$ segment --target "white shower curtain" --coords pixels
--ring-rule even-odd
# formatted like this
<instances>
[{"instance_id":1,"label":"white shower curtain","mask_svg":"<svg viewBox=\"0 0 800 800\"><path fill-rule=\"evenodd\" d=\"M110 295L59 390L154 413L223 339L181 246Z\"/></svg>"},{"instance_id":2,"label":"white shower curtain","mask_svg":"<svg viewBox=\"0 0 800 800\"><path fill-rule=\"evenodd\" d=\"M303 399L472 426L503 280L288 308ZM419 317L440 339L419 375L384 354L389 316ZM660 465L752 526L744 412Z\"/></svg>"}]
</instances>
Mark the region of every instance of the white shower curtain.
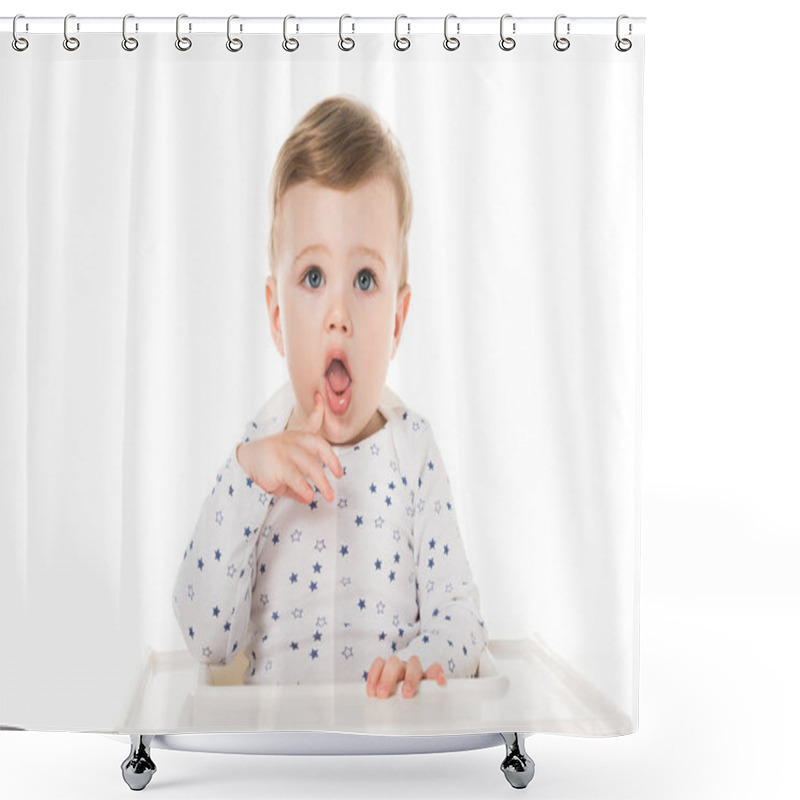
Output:
<instances>
[{"instance_id":1,"label":"white shower curtain","mask_svg":"<svg viewBox=\"0 0 800 800\"><path fill-rule=\"evenodd\" d=\"M413 35L405 53L394 48L393 19L378 33L357 33L352 51L340 50L334 19L327 33L302 35L295 53L282 49L281 21L271 21L271 33L247 36L239 53L227 50L224 19L215 31L193 35L191 49L178 51L174 32L140 32L138 49L126 53L119 34L84 33L75 52L65 50L62 34L30 33L28 50L18 52L2 37L0 372L2 599L0 707L2 725L26 728L157 733L200 730L329 729L359 732L446 733L511 730L597 735L627 734L637 727L641 287L641 186L643 35L633 35L630 51L617 49L613 21L600 31L572 35L569 50L554 49L552 33L520 21L514 50L501 50L497 33L471 33L465 22L457 51L445 51L442 34ZM447 469L459 530L479 595L492 661L476 679L424 687L417 698L366 698L363 686L326 685L301 696L273 686L226 687L190 656L172 605L176 574L220 465L265 400L288 381L287 367L271 340L263 289L269 270L270 176L280 146L304 114L325 97L354 96L375 110L395 135L408 166L414 209L408 244L412 296L407 323L386 384L430 423Z\"/></svg>"}]
</instances>

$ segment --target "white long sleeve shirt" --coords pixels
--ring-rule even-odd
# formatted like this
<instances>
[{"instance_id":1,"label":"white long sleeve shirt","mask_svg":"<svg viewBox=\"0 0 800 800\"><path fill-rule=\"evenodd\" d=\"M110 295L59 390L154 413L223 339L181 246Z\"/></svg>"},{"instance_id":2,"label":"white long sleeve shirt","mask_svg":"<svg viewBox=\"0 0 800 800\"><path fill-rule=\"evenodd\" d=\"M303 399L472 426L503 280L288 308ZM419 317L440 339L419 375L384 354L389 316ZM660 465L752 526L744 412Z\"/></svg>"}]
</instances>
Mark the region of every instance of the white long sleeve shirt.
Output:
<instances>
[{"instance_id":1,"label":"white long sleeve shirt","mask_svg":"<svg viewBox=\"0 0 800 800\"><path fill-rule=\"evenodd\" d=\"M458 528L446 471L428 423L395 399L378 407L387 422L378 432L353 446L332 446L345 472L338 480L325 470L336 496L330 504L317 492L310 506L266 493L241 469L233 450L216 477L182 561L174 588L174 609L189 650L197 660L210 663L226 663L243 648L251 661L244 680L249 683L311 683L364 680L375 657L419 657L424 670L437 661L449 677L473 677L488 636L479 611L479 600ZM289 385L272 397L247 427L243 442L284 431L295 402Z\"/></svg>"}]
</instances>

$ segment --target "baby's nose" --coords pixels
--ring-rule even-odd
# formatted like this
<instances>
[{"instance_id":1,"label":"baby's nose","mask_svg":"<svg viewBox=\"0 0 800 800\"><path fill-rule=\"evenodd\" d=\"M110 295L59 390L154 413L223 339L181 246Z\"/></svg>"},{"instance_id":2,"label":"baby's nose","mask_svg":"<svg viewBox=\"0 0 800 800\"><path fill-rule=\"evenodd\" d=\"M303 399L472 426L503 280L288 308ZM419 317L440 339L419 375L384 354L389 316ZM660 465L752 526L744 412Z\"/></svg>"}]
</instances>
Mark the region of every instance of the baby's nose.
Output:
<instances>
[{"instance_id":1,"label":"baby's nose","mask_svg":"<svg viewBox=\"0 0 800 800\"><path fill-rule=\"evenodd\" d=\"M340 307L334 307L329 313L327 321L327 330L330 332L340 332L345 334L349 334L351 330L351 324L349 317L344 309Z\"/></svg>"}]
</instances>

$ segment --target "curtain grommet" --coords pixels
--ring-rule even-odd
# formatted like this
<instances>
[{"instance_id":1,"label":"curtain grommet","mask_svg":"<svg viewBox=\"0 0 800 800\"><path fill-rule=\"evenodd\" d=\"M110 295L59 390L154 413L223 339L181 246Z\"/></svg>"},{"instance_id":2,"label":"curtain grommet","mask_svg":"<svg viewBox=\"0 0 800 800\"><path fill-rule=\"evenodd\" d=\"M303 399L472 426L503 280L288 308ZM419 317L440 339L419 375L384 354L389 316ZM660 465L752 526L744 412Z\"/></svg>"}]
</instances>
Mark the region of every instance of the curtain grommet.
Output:
<instances>
[{"instance_id":1,"label":"curtain grommet","mask_svg":"<svg viewBox=\"0 0 800 800\"><path fill-rule=\"evenodd\" d=\"M628 15L620 15L616 21L616 37L615 48L621 52L628 52L632 47L632 43L630 39L620 37L620 24L622 19L629 19ZM632 26L629 22L628 27L629 36L632 32Z\"/></svg>"},{"instance_id":2,"label":"curtain grommet","mask_svg":"<svg viewBox=\"0 0 800 800\"><path fill-rule=\"evenodd\" d=\"M128 14L123 17L122 30L122 38L121 47L128 52L134 51L138 48L139 44L138 40L135 38L127 35L127 20L135 17L131 14Z\"/></svg>"},{"instance_id":3,"label":"curtain grommet","mask_svg":"<svg viewBox=\"0 0 800 800\"><path fill-rule=\"evenodd\" d=\"M227 24L227 35L226 48L231 52L239 52L243 47L243 43L241 39L237 38L232 38L231 33L231 22L235 19L239 19L239 15L232 15L228 17Z\"/></svg>"},{"instance_id":4,"label":"curtain grommet","mask_svg":"<svg viewBox=\"0 0 800 800\"><path fill-rule=\"evenodd\" d=\"M24 15L18 14L13 18L12 31L12 46L15 51L19 52L23 52L28 48L29 44L28 40L23 37L20 37L17 32L17 20L26 18Z\"/></svg>"},{"instance_id":5,"label":"curtain grommet","mask_svg":"<svg viewBox=\"0 0 800 800\"><path fill-rule=\"evenodd\" d=\"M65 16L64 21L64 35L63 48L71 52L77 50L80 45L80 41L75 37L68 35L68 20L71 18L76 18L75 14L70 13ZM79 30L79 24L76 29Z\"/></svg>"},{"instance_id":6,"label":"curtain grommet","mask_svg":"<svg viewBox=\"0 0 800 800\"><path fill-rule=\"evenodd\" d=\"M407 37L400 37L399 32L399 23L400 19L407 19L406 15L400 14L395 19L395 35L394 46L396 50L403 52L409 49L411 45L411 40ZM408 34L410 34L410 23L407 23L408 29Z\"/></svg>"},{"instance_id":7,"label":"curtain grommet","mask_svg":"<svg viewBox=\"0 0 800 800\"><path fill-rule=\"evenodd\" d=\"M554 26L554 34L555 40L553 44L554 48L559 52L563 52L569 49L571 43L570 40L563 36L559 36L558 25L560 19L565 19L568 17L564 14L560 14L555 17ZM570 32L570 23L567 21L566 30L567 36Z\"/></svg>"},{"instance_id":8,"label":"curtain grommet","mask_svg":"<svg viewBox=\"0 0 800 800\"><path fill-rule=\"evenodd\" d=\"M505 36L504 27L505 20L512 18L512 14L504 14L500 20L500 38L499 47L506 52L513 50L516 45L516 40L509 36ZM515 23L512 23L512 33L516 32L515 27Z\"/></svg>"},{"instance_id":9,"label":"curtain grommet","mask_svg":"<svg viewBox=\"0 0 800 800\"><path fill-rule=\"evenodd\" d=\"M184 52L190 49L192 45L192 40L189 38L181 35L180 30L180 20L184 18L188 18L188 14L179 14L176 20L176 40L175 45L178 50ZM188 28L191 32L191 23Z\"/></svg>"},{"instance_id":10,"label":"curtain grommet","mask_svg":"<svg viewBox=\"0 0 800 800\"><path fill-rule=\"evenodd\" d=\"M296 19L293 15L288 15L284 18L283 27L283 39L282 46L285 51L290 52L296 51L300 45L298 39L292 37L288 37L287 33L288 27L288 21ZM299 26L295 29L299 31Z\"/></svg>"},{"instance_id":11,"label":"curtain grommet","mask_svg":"<svg viewBox=\"0 0 800 800\"><path fill-rule=\"evenodd\" d=\"M455 19L457 18L455 14L449 14L445 17L444 24L444 40L443 45L445 49L451 52L457 50L460 46L460 40L455 36L448 36L448 24L450 19ZM456 34L460 33L460 23L456 22Z\"/></svg>"},{"instance_id":12,"label":"curtain grommet","mask_svg":"<svg viewBox=\"0 0 800 800\"><path fill-rule=\"evenodd\" d=\"M347 52L353 50L355 46L355 42L353 38L343 36L343 23L345 19L352 19L351 15L345 14L339 18L339 39L338 46L340 50ZM353 22L352 27L352 32L355 32L355 25Z\"/></svg>"}]
</instances>

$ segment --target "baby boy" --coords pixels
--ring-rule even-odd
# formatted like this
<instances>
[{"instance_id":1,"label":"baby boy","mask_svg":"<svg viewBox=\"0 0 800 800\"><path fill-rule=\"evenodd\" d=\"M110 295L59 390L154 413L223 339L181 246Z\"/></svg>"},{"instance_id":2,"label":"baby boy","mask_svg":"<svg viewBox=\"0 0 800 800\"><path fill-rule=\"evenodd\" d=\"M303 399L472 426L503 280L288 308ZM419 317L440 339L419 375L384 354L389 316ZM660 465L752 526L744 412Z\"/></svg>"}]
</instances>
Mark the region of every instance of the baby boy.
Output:
<instances>
[{"instance_id":1,"label":"baby boy","mask_svg":"<svg viewBox=\"0 0 800 800\"><path fill-rule=\"evenodd\" d=\"M429 425L384 388L388 367L399 345L409 307L407 237L411 214L411 196L402 153L375 113L358 101L336 96L310 109L283 145L274 167L270 251L271 273L265 288L272 340L289 367L290 384L267 401L217 475L179 569L174 592L174 609L190 652L200 661L224 664L243 649L250 661L245 680L250 683L311 683L363 679L369 697L389 697L401 683L403 697L414 697L423 678L444 686L448 677L473 677L488 639L458 528L448 478Z\"/></svg>"}]
</instances>

